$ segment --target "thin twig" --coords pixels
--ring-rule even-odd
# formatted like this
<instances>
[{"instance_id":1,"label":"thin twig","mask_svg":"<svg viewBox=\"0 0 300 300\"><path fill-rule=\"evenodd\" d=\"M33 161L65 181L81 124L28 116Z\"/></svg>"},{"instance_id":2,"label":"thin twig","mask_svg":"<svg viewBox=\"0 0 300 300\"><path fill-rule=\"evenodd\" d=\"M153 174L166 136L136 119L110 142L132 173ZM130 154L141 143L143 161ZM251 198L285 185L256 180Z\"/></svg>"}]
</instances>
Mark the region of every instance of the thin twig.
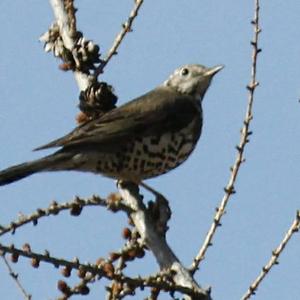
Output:
<instances>
[{"instance_id":1,"label":"thin twig","mask_svg":"<svg viewBox=\"0 0 300 300\"><path fill-rule=\"evenodd\" d=\"M9 272L9 274L15 282L17 286L21 292L25 300L31 300L32 296L26 292L25 288L22 285L19 279L19 278L18 274L14 272L11 266L5 256L5 255L2 254L1 256Z\"/></svg>"},{"instance_id":2,"label":"thin twig","mask_svg":"<svg viewBox=\"0 0 300 300\"><path fill-rule=\"evenodd\" d=\"M247 291L242 298L242 300L245 300L250 299L251 296L254 295L258 288L258 287L274 265L278 264L278 259L280 255L293 235L295 233L299 231L300 227L300 211L297 211L296 217L283 239L278 246L273 252L272 250L272 255L268 263L263 267L261 272L258 277L254 280Z\"/></svg>"},{"instance_id":3,"label":"thin twig","mask_svg":"<svg viewBox=\"0 0 300 300\"><path fill-rule=\"evenodd\" d=\"M113 252L110 253L110 259L107 260L113 263L118 259L118 260L115 266L115 273L119 274L127 267L127 263L137 258L141 258L145 255L144 246L137 238L138 231L135 229L131 233L131 237L124 245L119 251ZM114 287L120 285L120 282L112 280L109 287L107 289L107 300L114 299L118 296L120 300L121 298L120 293L125 291L122 289L114 289ZM134 234L135 238L131 238Z\"/></svg>"},{"instance_id":4,"label":"thin twig","mask_svg":"<svg viewBox=\"0 0 300 300\"><path fill-rule=\"evenodd\" d=\"M49 207L44 209L38 209L33 213L29 215L22 215L17 221L12 221L9 225L5 226L0 225L0 236L10 232L14 233L16 229L17 229L25 225L25 224L32 223L36 225L39 219L45 217L52 215L56 215L65 210L70 210L72 215L80 215L81 209L87 206L96 206L109 207L113 205L108 201L110 200L103 199L97 196L93 196L89 198L84 199L77 197L72 201L60 204L56 202L51 203Z\"/></svg>"},{"instance_id":5,"label":"thin twig","mask_svg":"<svg viewBox=\"0 0 300 300\"><path fill-rule=\"evenodd\" d=\"M30 250L23 250L15 247L14 245L8 246L1 244L0 245L0 250L3 254L9 253L19 257L19 256L37 260L37 261L42 262L49 263L55 266L56 267L68 267L72 269L77 269L77 270L81 268L91 273L103 276L103 271L101 271L101 268L88 264L81 264L77 259L73 261L57 258L53 256L52 257L46 249L45 254L34 252Z\"/></svg>"},{"instance_id":6,"label":"thin twig","mask_svg":"<svg viewBox=\"0 0 300 300\"><path fill-rule=\"evenodd\" d=\"M248 97L248 101L246 113L243 126L241 130L240 142L238 146L236 146L237 151L237 155L234 164L231 169L230 177L226 187L224 189L225 193L221 202L219 206L216 210L213 222L207 234L204 242L199 252L195 258L189 270L194 274L199 267L200 263L205 257L206 252L209 246L212 245L212 240L217 229L217 227L221 225L220 221L222 217L225 213L225 209L231 195L235 193L234 187L239 171L241 164L245 161L244 154L245 149L246 145L249 141L249 137L252 133L250 130L250 124L253 117L252 108L254 100L254 94L255 90L259 83L256 79L257 61L257 57L261 50L258 46L258 38L261 31L259 24L259 0L255 0L255 9L254 18L251 23L253 26L254 32L254 36L251 44L253 48L252 53L252 57L251 78L250 83L247 87L249 93Z\"/></svg>"},{"instance_id":7,"label":"thin twig","mask_svg":"<svg viewBox=\"0 0 300 300\"><path fill-rule=\"evenodd\" d=\"M0 244L0 250L4 256L9 253L15 256L23 257L33 259L36 261L52 264L55 268L62 267L67 267L71 270L75 269L91 273L93 275L98 275L98 280L104 277L110 280L115 280L119 282L128 284L132 289L139 288L143 289L144 287L157 288L166 291L174 292L176 291L195 297L192 299L203 299L202 295L198 295L200 290L174 283L174 281L168 279L169 277L169 270L147 277L130 277L126 276L122 273L118 274L114 272L114 269L108 269L106 266L111 263L104 261L101 265L87 264L83 264L76 258L72 261L58 258L51 256L46 250L44 254L34 252L30 249L24 250L17 248L12 245L8 246Z\"/></svg>"},{"instance_id":8,"label":"thin twig","mask_svg":"<svg viewBox=\"0 0 300 300\"><path fill-rule=\"evenodd\" d=\"M140 9L143 3L143 0L136 0L133 2L135 2L134 6L126 22L122 25L122 29L116 37L112 46L108 52L108 53L105 59L103 59L99 66L96 68L94 73L95 77L97 77L102 73L104 68L113 56L117 54L117 51L119 47L127 33L132 31L132 26L133 22L137 16Z\"/></svg>"}]
</instances>

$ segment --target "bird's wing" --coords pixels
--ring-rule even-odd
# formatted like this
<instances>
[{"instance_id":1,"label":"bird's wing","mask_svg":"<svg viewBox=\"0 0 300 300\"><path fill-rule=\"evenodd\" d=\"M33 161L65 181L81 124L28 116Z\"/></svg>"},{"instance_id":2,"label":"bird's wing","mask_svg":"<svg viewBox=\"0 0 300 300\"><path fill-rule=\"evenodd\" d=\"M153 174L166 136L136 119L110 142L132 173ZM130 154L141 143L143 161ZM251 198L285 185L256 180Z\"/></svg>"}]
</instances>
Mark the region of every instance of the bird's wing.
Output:
<instances>
[{"instance_id":1,"label":"bird's wing","mask_svg":"<svg viewBox=\"0 0 300 300\"><path fill-rule=\"evenodd\" d=\"M70 133L63 137L38 148L34 150L38 150L55 147L83 146L89 144L99 144L102 146L113 144L117 141L128 140L137 137L142 137L152 135L162 134L166 132L174 132L179 130L191 122L194 117L199 115L199 111L200 107L196 105L196 100L189 96L182 95L174 91L167 87L160 87L126 104L114 109L97 119L91 121L76 128Z\"/></svg>"}]
</instances>

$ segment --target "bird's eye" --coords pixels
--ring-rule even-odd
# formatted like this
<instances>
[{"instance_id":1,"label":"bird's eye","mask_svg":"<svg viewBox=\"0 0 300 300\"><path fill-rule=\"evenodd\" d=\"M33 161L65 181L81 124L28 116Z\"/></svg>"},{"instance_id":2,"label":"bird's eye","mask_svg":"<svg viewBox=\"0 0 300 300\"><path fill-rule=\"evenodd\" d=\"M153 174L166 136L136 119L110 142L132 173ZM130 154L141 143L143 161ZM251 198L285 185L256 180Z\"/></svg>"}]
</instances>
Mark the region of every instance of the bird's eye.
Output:
<instances>
[{"instance_id":1,"label":"bird's eye","mask_svg":"<svg viewBox=\"0 0 300 300\"><path fill-rule=\"evenodd\" d=\"M181 75L186 76L189 74L189 70L187 68L183 68L181 71Z\"/></svg>"}]
</instances>

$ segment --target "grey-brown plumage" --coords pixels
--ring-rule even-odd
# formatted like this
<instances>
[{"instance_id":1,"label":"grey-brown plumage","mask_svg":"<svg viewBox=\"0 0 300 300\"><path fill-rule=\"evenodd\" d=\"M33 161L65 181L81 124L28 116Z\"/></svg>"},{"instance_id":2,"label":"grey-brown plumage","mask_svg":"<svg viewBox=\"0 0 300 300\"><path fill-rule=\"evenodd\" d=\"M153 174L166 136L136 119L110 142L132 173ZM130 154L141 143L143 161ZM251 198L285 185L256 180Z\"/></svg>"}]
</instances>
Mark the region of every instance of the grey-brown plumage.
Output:
<instances>
[{"instance_id":1,"label":"grey-brown plumage","mask_svg":"<svg viewBox=\"0 0 300 300\"><path fill-rule=\"evenodd\" d=\"M36 149L39 150L54 147L62 148L53 154L37 160L14 166L0 172L0 185L4 185L25 177L37 172L67 170L87 171L101 174L108 177L140 183L142 180L163 174L176 167L186 160L193 150L200 136L202 127L202 113L201 102L210 84L212 77L224 66L209 68L199 65L186 65L177 69L162 85L142 96L124 105L112 110L99 118L78 127L66 136Z\"/></svg>"}]
</instances>

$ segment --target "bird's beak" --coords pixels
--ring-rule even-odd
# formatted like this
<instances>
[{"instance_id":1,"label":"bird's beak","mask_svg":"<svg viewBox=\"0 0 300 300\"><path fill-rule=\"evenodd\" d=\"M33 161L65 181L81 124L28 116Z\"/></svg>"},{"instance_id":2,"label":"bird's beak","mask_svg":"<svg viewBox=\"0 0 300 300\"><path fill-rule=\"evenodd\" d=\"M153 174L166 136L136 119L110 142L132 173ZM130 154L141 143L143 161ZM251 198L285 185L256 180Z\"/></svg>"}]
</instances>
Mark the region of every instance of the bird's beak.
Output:
<instances>
[{"instance_id":1,"label":"bird's beak","mask_svg":"<svg viewBox=\"0 0 300 300\"><path fill-rule=\"evenodd\" d=\"M212 67L207 69L207 70L204 75L210 77L212 77L217 73L224 68L224 65L219 65Z\"/></svg>"}]
</instances>

